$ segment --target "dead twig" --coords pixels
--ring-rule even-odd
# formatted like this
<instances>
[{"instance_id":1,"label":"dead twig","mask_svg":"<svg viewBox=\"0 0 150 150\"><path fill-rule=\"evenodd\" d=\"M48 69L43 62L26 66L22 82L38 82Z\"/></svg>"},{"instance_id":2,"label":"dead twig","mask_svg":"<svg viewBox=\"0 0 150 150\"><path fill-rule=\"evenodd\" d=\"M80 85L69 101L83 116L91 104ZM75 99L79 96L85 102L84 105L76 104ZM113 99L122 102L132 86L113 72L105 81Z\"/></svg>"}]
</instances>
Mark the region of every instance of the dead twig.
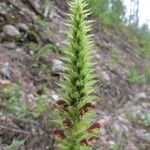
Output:
<instances>
[{"instance_id":1,"label":"dead twig","mask_svg":"<svg viewBox=\"0 0 150 150\"><path fill-rule=\"evenodd\" d=\"M25 131L18 129L12 128L2 124L0 124L0 128L8 130L19 133L21 133L29 135L38 135L38 133L33 133L26 131Z\"/></svg>"}]
</instances>

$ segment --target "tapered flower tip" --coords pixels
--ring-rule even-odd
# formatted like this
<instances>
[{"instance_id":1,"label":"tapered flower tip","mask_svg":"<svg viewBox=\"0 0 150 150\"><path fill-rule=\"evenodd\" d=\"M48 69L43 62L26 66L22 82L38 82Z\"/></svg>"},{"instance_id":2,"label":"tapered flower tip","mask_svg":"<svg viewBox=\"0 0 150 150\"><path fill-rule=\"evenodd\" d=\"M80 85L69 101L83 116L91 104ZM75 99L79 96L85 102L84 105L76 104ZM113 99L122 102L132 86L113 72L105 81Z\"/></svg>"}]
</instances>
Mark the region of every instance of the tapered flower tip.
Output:
<instances>
[{"instance_id":1,"label":"tapered flower tip","mask_svg":"<svg viewBox=\"0 0 150 150\"><path fill-rule=\"evenodd\" d=\"M84 109L81 109L80 111L80 115L83 116L85 112Z\"/></svg>"},{"instance_id":2,"label":"tapered flower tip","mask_svg":"<svg viewBox=\"0 0 150 150\"><path fill-rule=\"evenodd\" d=\"M66 137L63 130L57 129L53 129L52 131L52 135L56 137L63 138L65 138Z\"/></svg>"},{"instance_id":3,"label":"tapered flower tip","mask_svg":"<svg viewBox=\"0 0 150 150\"><path fill-rule=\"evenodd\" d=\"M87 108L92 109L96 108L96 103L94 102L90 102L86 103L83 107L83 109L89 109Z\"/></svg>"},{"instance_id":4,"label":"tapered flower tip","mask_svg":"<svg viewBox=\"0 0 150 150\"><path fill-rule=\"evenodd\" d=\"M55 109L58 109L59 108L58 104L55 103L51 106Z\"/></svg>"},{"instance_id":5,"label":"tapered flower tip","mask_svg":"<svg viewBox=\"0 0 150 150\"><path fill-rule=\"evenodd\" d=\"M80 145L81 144L89 145L90 144L87 139L84 139L80 141Z\"/></svg>"},{"instance_id":6,"label":"tapered flower tip","mask_svg":"<svg viewBox=\"0 0 150 150\"><path fill-rule=\"evenodd\" d=\"M57 110L61 113L64 113L65 112L63 108L62 108L56 103L55 103L52 105L53 109Z\"/></svg>"},{"instance_id":7,"label":"tapered flower tip","mask_svg":"<svg viewBox=\"0 0 150 150\"><path fill-rule=\"evenodd\" d=\"M92 132L96 129L100 129L102 126L101 122L99 121L95 123L90 126L87 130L87 132L92 133L94 133Z\"/></svg>"},{"instance_id":8,"label":"tapered flower tip","mask_svg":"<svg viewBox=\"0 0 150 150\"><path fill-rule=\"evenodd\" d=\"M87 111L91 109L95 109L96 107L96 103L94 102L89 102L87 103L82 107L80 111L80 115L83 116Z\"/></svg>"},{"instance_id":9,"label":"tapered flower tip","mask_svg":"<svg viewBox=\"0 0 150 150\"><path fill-rule=\"evenodd\" d=\"M100 139L97 137L92 137L88 139L88 142L92 143L90 142L95 142Z\"/></svg>"},{"instance_id":10,"label":"tapered flower tip","mask_svg":"<svg viewBox=\"0 0 150 150\"><path fill-rule=\"evenodd\" d=\"M63 105L67 107L69 105L65 102L67 101L62 100L58 100L57 103L59 105Z\"/></svg>"},{"instance_id":11,"label":"tapered flower tip","mask_svg":"<svg viewBox=\"0 0 150 150\"><path fill-rule=\"evenodd\" d=\"M96 142L99 138L97 137L92 137L88 139L89 140L85 139L81 140L80 143L83 144L87 145L87 146L91 144Z\"/></svg>"},{"instance_id":12,"label":"tapered flower tip","mask_svg":"<svg viewBox=\"0 0 150 150\"><path fill-rule=\"evenodd\" d=\"M62 100L58 100L57 103L58 105L62 105L66 103L65 101L61 99Z\"/></svg>"},{"instance_id":13,"label":"tapered flower tip","mask_svg":"<svg viewBox=\"0 0 150 150\"><path fill-rule=\"evenodd\" d=\"M67 126L71 128L72 128L72 124L70 120L67 118L63 120L63 123Z\"/></svg>"}]
</instances>

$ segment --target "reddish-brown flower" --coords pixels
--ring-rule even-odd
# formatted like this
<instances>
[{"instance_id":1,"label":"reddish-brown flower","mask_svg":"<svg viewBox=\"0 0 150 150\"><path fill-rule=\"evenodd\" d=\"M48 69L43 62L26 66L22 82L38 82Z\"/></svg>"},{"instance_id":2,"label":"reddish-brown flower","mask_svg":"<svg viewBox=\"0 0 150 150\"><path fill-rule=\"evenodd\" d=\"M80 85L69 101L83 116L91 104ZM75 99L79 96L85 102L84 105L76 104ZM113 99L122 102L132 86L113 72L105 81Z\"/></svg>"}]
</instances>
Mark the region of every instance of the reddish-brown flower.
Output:
<instances>
[{"instance_id":1,"label":"reddish-brown flower","mask_svg":"<svg viewBox=\"0 0 150 150\"><path fill-rule=\"evenodd\" d=\"M53 106L53 108L58 110L60 113L64 113L64 110L60 107L59 106L59 105L55 103L56 104L53 104L52 108Z\"/></svg>"},{"instance_id":2,"label":"reddish-brown flower","mask_svg":"<svg viewBox=\"0 0 150 150\"><path fill-rule=\"evenodd\" d=\"M88 142L92 143L90 142L95 142L100 138L96 137L92 137L88 139Z\"/></svg>"},{"instance_id":3,"label":"reddish-brown flower","mask_svg":"<svg viewBox=\"0 0 150 150\"><path fill-rule=\"evenodd\" d=\"M55 109L58 109L59 108L58 104L55 103L51 106Z\"/></svg>"},{"instance_id":4,"label":"reddish-brown flower","mask_svg":"<svg viewBox=\"0 0 150 150\"><path fill-rule=\"evenodd\" d=\"M87 145L87 146L95 142L100 138L97 137L92 137L88 139L89 140L85 139L81 140L80 143L83 144Z\"/></svg>"},{"instance_id":5,"label":"reddish-brown flower","mask_svg":"<svg viewBox=\"0 0 150 150\"><path fill-rule=\"evenodd\" d=\"M58 100L57 103L59 105L61 105L65 107L68 107L68 104L63 100Z\"/></svg>"},{"instance_id":6,"label":"reddish-brown flower","mask_svg":"<svg viewBox=\"0 0 150 150\"><path fill-rule=\"evenodd\" d=\"M100 122L101 121L99 121L95 123L90 126L87 130L87 132L92 133L94 133L92 132L96 129L100 129L102 126Z\"/></svg>"},{"instance_id":7,"label":"reddish-brown flower","mask_svg":"<svg viewBox=\"0 0 150 150\"><path fill-rule=\"evenodd\" d=\"M83 116L85 112L82 108L80 111L80 115Z\"/></svg>"},{"instance_id":8,"label":"reddish-brown flower","mask_svg":"<svg viewBox=\"0 0 150 150\"><path fill-rule=\"evenodd\" d=\"M83 106L83 108L84 110L93 109L97 108L96 107L96 103L94 102L89 102L87 103Z\"/></svg>"},{"instance_id":9,"label":"reddish-brown flower","mask_svg":"<svg viewBox=\"0 0 150 150\"><path fill-rule=\"evenodd\" d=\"M87 111L91 109L95 109L96 107L96 103L94 102L89 102L87 103L82 107L80 111L80 115L83 116Z\"/></svg>"},{"instance_id":10,"label":"reddish-brown flower","mask_svg":"<svg viewBox=\"0 0 150 150\"><path fill-rule=\"evenodd\" d=\"M52 132L53 135L60 138L65 138L66 137L64 133L65 132L59 129L53 129Z\"/></svg>"},{"instance_id":11,"label":"reddish-brown flower","mask_svg":"<svg viewBox=\"0 0 150 150\"><path fill-rule=\"evenodd\" d=\"M89 143L87 139L84 139L79 142L82 144L89 145Z\"/></svg>"},{"instance_id":12,"label":"reddish-brown flower","mask_svg":"<svg viewBox=\"0 0 150 150\"><path fill-rule=\"evenodd\" d=\"M72 124L70 120L67 118L65 119L64 119L63 123L67 126L71 128L72 128Z\"/></svg>"}]
</instances>

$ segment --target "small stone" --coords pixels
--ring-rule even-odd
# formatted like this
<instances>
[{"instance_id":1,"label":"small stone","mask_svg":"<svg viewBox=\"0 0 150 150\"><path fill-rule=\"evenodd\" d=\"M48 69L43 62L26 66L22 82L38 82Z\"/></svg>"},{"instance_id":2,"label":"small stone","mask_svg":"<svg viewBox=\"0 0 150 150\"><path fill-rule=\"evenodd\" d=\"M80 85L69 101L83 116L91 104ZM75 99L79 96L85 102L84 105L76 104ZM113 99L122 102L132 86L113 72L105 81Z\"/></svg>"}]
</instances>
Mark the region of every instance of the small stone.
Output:
<instances>
[{"instance_id":1,"label":"small stone","mask_svg":"<svg viewBox=\"0 0 150 150\"><path fill-rule=\"evenodd\" d=\"M1 10L0 12L0 16L6 17L5 16L7 15L7 11Z\"/></svg>"},{"instance_id":2,"label":"small stone","mask_svg":"<svg viewBox=\"0 0 150 150\"><path fill-rule=\"evenodd\" d=\"M22 48L17 48L16 51L18 53L24 53L24 49Z\"/></svg>"},{"instance_id":3,"label":"small stone","mask_svg":"<svg viewBox=\"0 0 150 150\"><path fill-rule=\"evenodd\" d=\"M108 141L108 144L112 146L113 145L115 145L115 142L113 141Z\"/></svg>"},{"instance_id":4,"label":"small stone","mask_svg":"<svg viewBox=\"0 0 150 150\"><path fill-rule=\"evenodd\" d=\"M0 22L3 22L4 20L4 18L0 16Z\"/></svg>"},{"instance_id":5,"label":"small stone","mask_svg":"<svg viewBox=\"0 0 150 150\"><path fill-rule=\"evenodd\" d=\"M31 130L34 135L36 133L36 129L33 127Z\"/></svg>"},{"instance_id":6,"label":"small stone","mask_svg":"<svg viewBox=\"0 0 150 150\"><path fill-rule=\"evenodd\" d=\"M138 99L147 99L147 96L145 92L140 92L142 93L138 93L134 96Z\"/></svg>"},{"instance_id":7,"label":"small stone","mask_svg":"<svg viewBox=\"0 0 150 150\"><path fill-rule=\"evenodd\" d=\"M56 100L58 100L58 96L56 95L52 95L52 97Z\"/></svg>"},{"instance_id":8,"label":"small stone","mask_svg":"<svg viewBox=\"0 0 150 150\"><path fill-rule=\"evenodd\" d=\"M13 108L12 112L15 114L17 114L21 112L21 108L20 108L16 106L16 107Z\"/></svg>"},{"instance_id":9,"label":"small stone","mask_svg":"<svg viewBox=\"0 0 150 150\"><path fill-rule=\"evenodd\" d=\"M142 130L137 130L136 133L138 137L142 139L148 141L146 142L150 142L150 132L148 132L144 129L140 129Z\"/></svg>"},{"instance_id":10,"label":"small stone","mask_svg":"<svg viewBox=\"0 0 150 150\"><path fill-rule=\"evenodd\" d=\"M3 26L3 29L2 29L4 36L13 37L20 37L21 35L17 28L12 25L7 25Z\"/></svg>"},{"instance_id":11,"label":"small stone","mask_svg":"<svg viewBox=\"0 0 150 150\"><path fill-rule=\"evenodd\" d=\"M15 42L7 42L3 44L5 45L4 46L11 49L14 49L16 46Z\"/></svg>"},{"instance_id":12,"label":"small stone","mask_svg":"<svg viewBox=\"0 0 150 150\"><path fill-rule=\"evenodd\" d=\"M102 73L102 78L107 81L110 81L110 77L108 73L104 71Z\"/></svg>"},{"instance_id":13,"label":"small stone","mask_svg":"<svg viewBox=\"0 0 150 150\"><path fill-rule=\"evenodd\" d=\"M39 0L34 0L33 3L33 4L36 9L40 9L41 7L41 1Z\"/></svg>"},{"instance_id":14,"label":"small stone","mask_svg":"<svg viewBox=\"0 0 150 150\"><path fill-rule=\"evenodd\" d=\"M138 149L133 142L129 141L129 143L127 143L126 148L127 150L131 149L132 150L138 150Z\"/></svg>"},{"instance_id":15,"label":"small stone","mask_svg":"<svg viewBox=\"0 0 150 150\"><path fill-rule=\"evenodd\" d=\"M16 26L18 27L20 31L25 31L29 30L29 27L24 23L20 23Z\"/></svg>"},{"instance_id":16,"label":"small stone","mask_svg":"<svg viewBox=\"0 0 150 150\"><path fill-rule=\"evenodd\" d=\"M0 117L4 116L3 115L2 111L1 113L0 111Z\"/></svg>"},{"instance_id":17,"label":"small stone","mask_svg":"<svg viewBox=\"0 0 150 150\"><path fill-rule=\"evenodd\" d=\"M57 59L54 59L53 61L53 65L52 69L53 73L57 73L55 74L62 72L64 72L63 62Z\"/></svg>"},{"instance_id":18,"label":"small stone","mask_svg":"<svg viewBox=\"0 0 150 150\"><path fill-rule=\"evenodd\" d=\"M97 54L96 53L96 58L99 59L101 59L101 55Z\"/></svg>"},{"instance_id":19,"label":"small stone","mask_svg":"<svg viewBox=\"0 0 150 150\"><path fill-rule=\"evenodd\" d=\"M52 90L51 93L52 96L51 96L53 100L57 102L59 98L57 94L56 96L56 92Z\"/></svg>"},{"instance_id":20,"label":"small stone","mask_svg":"<svg viewBox=\"0 0 150 150\"><path fill-rule=\"evenodd\" d=\"M28 102L30 102L30 103L36 100L36 99L33 94L29 94L28 97Z\"/></svg>"},{"instance_id":21,"label":"small stone","mask_svg":"<svg viewBox=\"0 0 150 150\"><path fill-rule=\"evenodd\" d=\"M6 63L5 64L0 70L0 75L5 79L9 79L10 80L11 79L11 75L12 71L10 67L8 62Z\"/></svg>"},{"instance_id":22,"label":"small stone","mask_svg":"<svg viewBox=\"0 0 150 150\"><path fill-rule=\"evenodd\" d=\"M1 119L3 121L5 121L7 119L6 116L2 116Z\"/></svg>"},{"instance_id":23,"label":"small stone","mask_svg":"<svg viewBox=\"0 0 150 150\"><path fill-rule=\"evenodd\" d=\"M144 136L143 134L143 139L147 141L148 142L150 142L150 132L147 133L146 132Z\"/></svg>"}]
</instances>

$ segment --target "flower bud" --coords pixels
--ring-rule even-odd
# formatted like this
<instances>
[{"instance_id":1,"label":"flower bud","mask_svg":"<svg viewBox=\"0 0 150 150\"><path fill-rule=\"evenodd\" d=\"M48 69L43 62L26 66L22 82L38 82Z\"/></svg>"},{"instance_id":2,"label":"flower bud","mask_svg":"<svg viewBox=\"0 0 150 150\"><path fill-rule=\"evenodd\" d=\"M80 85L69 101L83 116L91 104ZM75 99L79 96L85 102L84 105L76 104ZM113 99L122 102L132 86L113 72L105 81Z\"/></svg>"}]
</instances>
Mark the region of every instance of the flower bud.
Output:
<instances>
[{"instance_id":1,"label":"flower bud","mask_svg":"<svg viewBox=\"0 0 150 150\"><path fill-rule=\"evenodd\" d=\"M57 103L58 105L62 105L66 107L69 105L63 100L58 100Z\"/></svg>"},{"instance_id":2,"label":"flower bud","mask_svg":"<svg viewBox=\"0 0 150 150\"><path fill-rule=\"evenodd\" d=\"M56 104L53 104L52 108L53 106L53 108L58 110L60 113L64 113L64 110L63 109L59 107L59 105L55 103Z\"/></svg>"},{"instance_id":3,"label":"flower bud","mask_svg":"<svg viewBox=\"0 0 150 150\"><path fill-rule=\"evenodd\" d=\"M80 111L80 115L83 116L85 112L82 108Z\"/></svg>"},{"instance_id":4,"label":"flower bud","mask_svg":"<svg viewBox=\"0 0 150 150\"><path fill-rule=\"evenodd\" d=\"M82 144L89 145L89 143L87 139L84 139L79 142Z\"/></svg>"},{"instance_id":5,"label":"flower bud","mask_svg":"<svg viewBox=\"0 0 150 150\"><path fill-rule=\"evenodd\" d=\"M65 124L65 125L71 128L72 128L72 124L70 120L67 118L62 122Z\"/></svg>"},{"instance_id":6,"label":"flower bud","mask_svg":"<svg viewBox=\"0 0 150 150\"><path fill-rule=\"evenodd\" d=\"M95 109L96 107L96 103L94 102L89 102L85 104L80 111L80 115L82 116L90 109Z\"/></svg>"},{"instance_id":7,"label":"flower bud","mask_svg":"<svg viewBox=\"0 0 150 150\"><path fill-rule=\"evenodd\" d=\"M58 104L55 103L51 106L55 109L58 109L59 108Z\"/></svg>"},{"instance_id":8,"label":"flower bud","mask_svg":"<svg viewBox=\"0 0 150 150\"><path fill-rule=\"evenodd\" d=\"M88 139L88 142L92 143L90 142L95 142L100 138L96 137L92 137Z\"/></svg>"},{"instance_id":9,"label":"flower bud","mask_svg":"<svg viewBox=\"0 0 150 150\"><path fill-rule=\"evenodd\" d=\"M53 129L52 132L53 135L60 138L65 138L66 137L63 131L59 129Z\"/></svg>"},{"instance_id":10,"label":"flower bud","mask_svg":"<svg viewBox=\"0 0 150 150\"><path fill-rule=\"evenodd\" d=\"M87 132L92 133L94 133L92 132L96 129L100 129L102 126L100 122L101 121L99 121L95 123L90 126L87 130Z\"/></svg>"},{"instance_id":11,"label":"flower bud","mask_svg":"<svg viewBox=\"0 0 150 150\"><path fill-rule=\"evenodd\" d=\"M97 108L96 107L96 103L94 102L89 102L87 103L83 106L83 108L84 110L93 109Z\"/></svg>"}]
</instances>

